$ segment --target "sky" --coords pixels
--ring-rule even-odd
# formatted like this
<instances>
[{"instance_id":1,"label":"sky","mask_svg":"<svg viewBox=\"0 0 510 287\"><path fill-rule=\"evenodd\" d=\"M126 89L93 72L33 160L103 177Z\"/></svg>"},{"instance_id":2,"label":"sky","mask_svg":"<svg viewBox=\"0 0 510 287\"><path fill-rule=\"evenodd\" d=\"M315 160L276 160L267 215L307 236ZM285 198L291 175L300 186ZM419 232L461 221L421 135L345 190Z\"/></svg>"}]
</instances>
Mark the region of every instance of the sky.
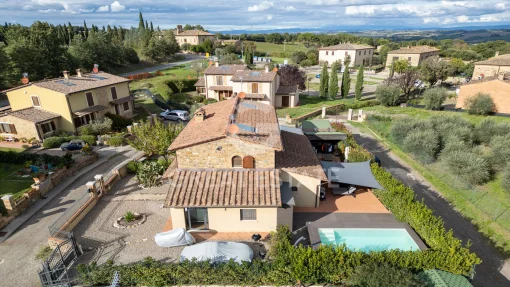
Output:
<instances>
[{"instance_id":1,"label":"sky","mask_svg":"<svg viewBox=\"0 0 510 287\"><path fill-rule=\"evenodd\" d=\"M120 0L116 1L108 0L0 0L0 23L7 22L28 25L37 20L58 24L70 22L74 25L81 25L85 19L89 25L94 24L98 26L115 25L127 28L138 25L138 11L142 12L145 18L163 29L173 28L178 24L199 24L212 31L293 29L299 28L312 31L328 29L335 30L350 29L366 30L379 29L418 29L472 26L510 25L510 1L492 0L443 1L435 0L309 0L283 0L259 1L212 0L207 1L189 0Z\"/></svg>"}]
</instances>

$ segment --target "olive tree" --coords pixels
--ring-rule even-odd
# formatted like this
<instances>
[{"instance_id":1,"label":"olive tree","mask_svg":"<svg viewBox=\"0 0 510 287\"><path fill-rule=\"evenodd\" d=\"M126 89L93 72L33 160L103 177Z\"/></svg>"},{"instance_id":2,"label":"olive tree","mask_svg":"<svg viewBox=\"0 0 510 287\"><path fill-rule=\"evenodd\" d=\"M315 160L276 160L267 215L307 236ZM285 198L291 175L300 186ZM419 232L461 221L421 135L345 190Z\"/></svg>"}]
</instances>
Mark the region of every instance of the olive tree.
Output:
<instances>
[{"instance_id":1,"label":"olive tree","mask_svg":"<svg viewBox=\"0 0 510 287\"><path fill-rule=\"evenodd\" d=\"M435 87L437 88L432 88L425 91L423 95L424 105L425 103L425 108L431 110L440 110L445 100L447 99L448 95L448 90L444 88Z\"/></svg>"},{"instance_id":2,"label":"olive tree","mask_svg":"<svg viewBox=\"0 0 510 287\"><path fill-rule=\"evenodd\" d=\"M168 148L183 129L183 125L171 124L167 125L154 118L153 122L145 122L133 127L132 131L135 138L134 140L128 140L129 144L136 149L143 151L147 156L156 155L163 155L168 161Z\"/></svg>"},{"instance_id":3,"label":"olive tree","mask_svg":"<svg viewBox=\"0 0 510 287\"><path fill-rule=\"evenodd\" d=\"M401 90L400 89L397 85L392 84L386 85L388 84L382 84L378 85L375 92L376 98L381 104L388 107L397 105L401 94Z\"/></svg>"},{"instance_id":4,"label":"olive tree","mask_svg":"<svg viewBox=\"0 0 510 287\"><path fill-rule=\"evenodd\" d=\"M480 92L475 95L466 99L464 103L465 108L469 114L484 115L488 115L496 112L496 106L490 94L485 94Z\"/></svg>"}]
</instances>

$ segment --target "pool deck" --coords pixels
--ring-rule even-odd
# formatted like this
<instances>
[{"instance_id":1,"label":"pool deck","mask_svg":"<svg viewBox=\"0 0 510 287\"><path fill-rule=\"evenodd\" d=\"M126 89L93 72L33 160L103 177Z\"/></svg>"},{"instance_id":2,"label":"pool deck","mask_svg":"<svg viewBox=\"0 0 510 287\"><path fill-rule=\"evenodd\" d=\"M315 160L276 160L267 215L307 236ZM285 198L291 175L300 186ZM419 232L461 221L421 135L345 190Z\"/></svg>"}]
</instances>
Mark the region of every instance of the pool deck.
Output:
<instances>
[{"instance_id":1,"label":"pool deck","mask_svg":"<svg viewBox=\"0 0 510 287\"><path fill-rule=\"evenodd\" d=\"M311 245L313 248L317 248L321 244L321 240L318 231L319 228L368 228L391 229L405 229L421 250L427 250L427 247L413 229L408 224L396 221L392 214L376 213L359 213L355 214L341 213L332 213L316 221L308 223L307 228Z\"/></svg>"}]
</instances>

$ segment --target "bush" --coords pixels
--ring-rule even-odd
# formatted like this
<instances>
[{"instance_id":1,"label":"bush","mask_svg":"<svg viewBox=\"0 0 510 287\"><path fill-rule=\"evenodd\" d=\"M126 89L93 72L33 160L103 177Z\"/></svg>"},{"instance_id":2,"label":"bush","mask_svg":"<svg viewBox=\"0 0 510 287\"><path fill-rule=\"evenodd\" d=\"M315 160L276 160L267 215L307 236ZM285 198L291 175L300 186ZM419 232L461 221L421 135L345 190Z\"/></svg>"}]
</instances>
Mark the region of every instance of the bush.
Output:
<instances>
[{"instance_id":1,"label":"bush","mask_svg":"<svg viewBox=\"0 0 510 287\"><path fill-rule=\"evenodd\" d=\"M352 148L349 153L348 155L348 159L347 161L352 163L353 162L360 162L371 161L374 159L371 153L362 148Z\"/></svg>"},{"instance_id":2,"label":"bush","mask_svg":"<svg viewBox=\"0 0 510 287\"><path fill-rule=\"evenodd\" d=\"M500 169L504 167L510 160L510 135L508 134L504 136L499 135L492 138L490 144L492 151L492 160L491 160L495 167Z\"/></svg>"},{"instance_id":3,"label":"bush","mask_svg":"<svg viewBox=\"0 0 510 287\"><path fill-rule=\"evenodd\" d=\"M160 158L157 160L157 164L160 166L161 170L165 171L169 166L170 165L170 161L168 161L164 158Z\"/></svg>"},{"instance_id":4,"label":"bush","mask_svg":"<svg viewBox=\"0 0 510 287\"><path fill-rule=\"evenodd\" d=\"M158 185L159 183L159 177L164 171L164 169L155 162L151 161L150 161L139 164L137 170L137 178L138 182L144 186L146 188L154 187Z\"/></svg>"},{"instance_id":5,"label":"bush","mask_svg":"<svg viewBox=\"0 0 510 287\"><path fill-rule=\"evenodd\" d=\"M105 116L112 120L112 127L111 125L112 130L116 131L120 131L124 130L127 126L132 125L133 121L132 120L119 115L108 113L106 113Z\"/></svg>"},{"instance_id":6,"label":"bush","mask_svg":"<svg viewBox=\"0 0 510 287\"><path fill-rule=\"evenodd\" d=\"M126 166L127 170L129 174L136 174L137 168L138 170L138 166L137 162L133 161L130 161Z\"/></svg>"},{"instance_id":7,"label":"bush","mask_svg":"<svg viewBox=\"0 0 510 287\"><path fill-rule=\"evenodd\" d=\"M176 79L168 80L164 82L171 90L174 93L179 93L184 92L195 91L195 86L194 86L197 81L196 77L195 79ZM184 85L181 92L179 89L176 84L178 83L176 82L182 82Z\"/></svg>"},{"instance_id":8,"label":"bush","mask_svg":"<svg viewBox=\"0 0 510 287\"><path fill-rule=\"evenodd\" d=\"M432 88L425 91L423 95L423 99L425 104L425 108L431 110L440 110L445 100L447 99L448 95L448 91L446 88L436 87L437 88Z\"/></svg>"},{"instance_id":9,"label":"bush","mask_svg":"<svg viewBox=\"0 0 510 287\"><path fill-rule=\"evenodd\" d=\"M60 156L53 156L45 154L20 153L10 151L0 151L0 163L19 164L24 164L27 162L33 162L31 163L39 162L48 164L49 163L56 165L67 162L65 158Z\"/></svg>"},{"instance_id":10,"label":"bush","mask_svg":"<svg viewBox=\"0 0 510 287\"><path fill-rule=\"evenodd\" d=\"M111 132L113 122L110 118L106 117L103 119L99 120L95 120L90 123L86 125L84 125L78 128L78 133L81 135L96 135L105 134Z\"/></svg>"},{"instance_id":11,"label":"bush","mask_svg":"<svg viewBox=\"0 0 510 287\"><path fill-rule=\"evenodd\" d=\"M95 134L93 133L91 125L84 125L80 127L77 130L77 132L81 135L91 135Z\"/></svg>"},{"instance_id":12,"label":"bush","mask_svg":"<svg viewBox=\"0 0 510 287\"><path fill-rule=\"evenodd\" d=\"M125 144L125 141L123 137L112 137L108 139L107 142L109 146L116 147L121 146Z\"/></svg>"},{"instance_id":13,"label":"bush","mask_svg":"<svg viewBox=\"0 0 510 287\"><path fill-rule=\"evenodd\" d=\"M446 154L441 158L442 162L446 165L451 173L459 177L463 180L471 184L480 184L484 183L488 181L490 176L490 168L488 162L483 158L479 155L471 151L461 151L457 150Z\"/></svg>"},{"instance_id":14,"label":"bush","mask_svg":"<svg viewBox=\"0 0 510 287\"><path fill-rule=\"evenodd\" d=\"M196 96L194 96L192 97L192 101L196 103L203 103L205 101L205 97L200 95Z\"/></svg>"},{"instance_id":15,"label":"bush","mask_svg":"<svg viewBox=\"0 0 510 287\"><path fill-rule=\"evenodd\" d=\"M401 95L401 91L399 87L393 84L389 85L383 84L381 84L377 86L375 93L377 100L383 105L388 107L390 106L394 106L398 105L400 96Z\"/></svg>"},{"instance_id":16,"label":"bush","mask_svg":"<svg viewBox=\"0 0 510 287\"><path fill-rule=\"evenodd\" d=\"M213 103L216 103L217 101L217 100L212 98L208 98L206 99L202 102L206 105Z\"/></svg>"},{"instance_id":17,"label":"bush","mask_svg":"<svg viewBox=\"0 0 510 287\"><path fill-rule=\"evenodd\" d=\"M476 95L466 99L464 103L465 108L469 114L482 115L487 115L492 114L496 112L496 106L493 100L489 94L480 93L476 94Z\"/></svg>"},{"instance_id":18,"label":"bush","mask_svg":"<svg viewBox=\"0 0 510 287\"><path fill-rule=\"evenodd\" d=\"M347 282L347 286L379 287L383 286L402 287L427 287L426 283L422 282L418 275L413 274L409 269L394 267L387 264L371 264L369 265L363 265L356 267L354 272Z\"/></svg>"},{"instance_id":19,"label":"bush","mask_svg":"<svg viewBox=\"0 0 510 287\"><path fill-rule=\"evenodd\" d=\"M425 130L417 129L413 129L405 138L403 144L404 149L409 152L413 153L417 158L419 160L424 163L430 163L434 161L440 149L440 143L439 138L437 134L434 130L430 129Z\"/></svg>"},{"instance_id":20,"label":"bush","mask_svg":"<svg viewBox=\"0 0 510 287\"><path fill-rule=\"evenodd\" d=\"M129 211L125 213L124 218L126 222L131 222L135 220L136 218L136 216L130 211Z\"/></svg>"},{"instance_id":21,"label":"bush","mask_svg":"<svg viewBox=\"0 0 510 287\"><path fill-rule=\"evenodd\" d=\"M507 165L502 174L502 180L501 185L502 187L505 191L510 192L510 164L507 164Z\"/></svg>"},{"instance_id":22,"label":"bush","mask_svg":"<svg viewBox=\"0 0 510 287\"><path fill-rule=\"evenodd\" d=\"M50 137L43 140L43 147L47 149L54 148L59 148L61 144L68 142L72 139L74 138L72 137Z\"/></svg>"},{"instance_id":23,"label":"bush","mask_svg":"<svg viewBox=\"0 0 510 287\"><path fill-rule=\"evenodd\" d=\"M90 135L83 135L78 138L82 140L83 140L83 141L91 146L94 145L96 145L96 136Z\"/></svg>"},{"instance_id":24,"label":"bush","mask_svg":"<svg viewBox=\"0 0 510 287\"><path fill-rule=\"evenodd\" d=\"M397 143L402 144L407 135L415 128L416 124L416 120L415 120L411 118L402 118L404 119L399 119L395 120L391 128L390 133L391 136L393 140Z\"/></svg>"},{"instance_id":25,"label":"bush","mask_svg":"<svg viewBox=\"0 0 510 287\"><path fill-rule=\"evenodd\" d=\"M510 134L510 125L503 123L497 123L491 119L486 118L481 121L479 125L475 126L474 131L474 136L476 141L480 143L487 144L491 142L492 137L502 135Z\"/></svg>"}]
</instances>

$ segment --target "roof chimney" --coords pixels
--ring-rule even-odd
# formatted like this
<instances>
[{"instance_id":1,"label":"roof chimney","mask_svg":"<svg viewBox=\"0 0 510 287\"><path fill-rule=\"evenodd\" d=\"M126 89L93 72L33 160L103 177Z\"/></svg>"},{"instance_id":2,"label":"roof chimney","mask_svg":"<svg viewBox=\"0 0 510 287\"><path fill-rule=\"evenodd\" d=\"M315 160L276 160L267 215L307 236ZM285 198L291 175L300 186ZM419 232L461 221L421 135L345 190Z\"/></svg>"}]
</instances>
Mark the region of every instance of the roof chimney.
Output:
<instances>
[{"instance_id":1,"label":"roof chimney","mask_svg":"<svg viewBox=\"0 0 510 287\"><path fill-rule=\"evenodd\" d=\"M93 73L98 73L99 71L99 65L98 64L94 64Z\"/></svg>"},{"instance_id":2,"label":"roof chimney","mask_svg":"<svg viewBox=\"0 0 510 287\"><path fill-rule=\"evenodd\" d=\"M206 116L205 111L205 109L201 108L197 110L194 114L194 118L196 122L202 122L204 121Z\"/></svg>"},{"instance_id":3,"label":"roof chimney","mask_svg":"<svg viewBox=\"0 0 510 287\"><path fill-rule=\"evenodd\" d=\"M177 25L176 34L178 35L183 32L183 28L182 25Z\"/></svg>"},{"instance_id":4,"label":"roof chimney","mask_svg":"<svg viewBox=\"0 0 510 287\"><path fill-rule=\"evenodd\" d=\"M501 52L497 51L495 53L495 57L498 57L500 53Z\"/></svg>"},{"instance_id":5,"label":"roof chimney","mask_svg":"<svg viewBox=\"0 0 510 287\"><path fill-rule=\"evenodd\" d=\"M81 69L76 69L76 72L78 77L82 77Z\"/></svg>"},{"instance_id":6,"label":"roof chimney","mask_svg":"<svg viewBox=\"0 0 510 287\"><path fill-rule=\"evenodd\" d=\"M69 71L65 70L64 72L63 70L63 74L65 79L69 79Z\"/></svg>"},{"instance_id":7,"label":"roof chimney","mask_svg":"<svg viewBox=\"0 0 510 287\"><path fill-rule=\"evenodd\" d=\"M22 77L21 82L24 84L28 84L29 82L29 80L28 73L24 72L23 74L22 72Z\"/></svg>"},{"instance_id":8,"label":"roof chimney","mask_svg":"<svg viewBox=\"0 0 510 287\"><path fill-rule=\"evenodd\" d=\"M267 65L265 65L265 72L268 73L269 71L269 66Z\"/></svg>"},{"instance_id":9,"label":"roof chimney","mask_svg":"<svg viewBox=\"0 0 510 287\"><path fill-rule=\"evenodd\" d=\"M504 80L505 78L505 73L501 72L500 72L498 76L499 81L500 80Z\"/></svg>"},{"instance_id":10,"label":"roof chimney","mask_svg":"<svg viewBox=\"0 0 510 287\"><path fill-rule=\"evenodd\" d=\"M219 67L219 62L217 60L215 63L216 68L217 67Z\"/></svg>"}]
</instances>

